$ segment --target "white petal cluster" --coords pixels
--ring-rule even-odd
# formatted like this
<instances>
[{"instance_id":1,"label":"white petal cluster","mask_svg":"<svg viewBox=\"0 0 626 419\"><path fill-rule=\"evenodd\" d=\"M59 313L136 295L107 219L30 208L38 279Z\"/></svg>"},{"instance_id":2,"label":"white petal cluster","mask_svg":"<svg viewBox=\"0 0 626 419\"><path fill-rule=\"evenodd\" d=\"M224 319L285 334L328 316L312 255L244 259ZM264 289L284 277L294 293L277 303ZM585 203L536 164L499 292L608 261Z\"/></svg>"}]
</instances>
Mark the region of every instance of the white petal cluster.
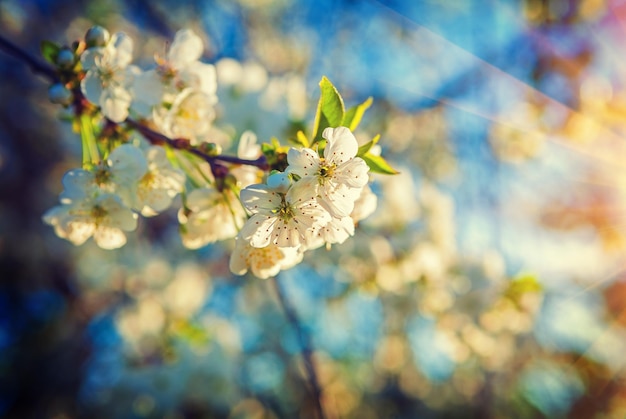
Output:
<instances>
[{"instance_id":1,"label":"white petal cluster","mask_svg":"<svg viewBox=\"0 0 626 419\"><path fill-rule=\"evenodd\" d=\"M137 213L147 216L154 215L170 207L173 197L183 190L184 174L170 165L161 148L152 147L144 151L130 144L118 146L110 155L108 159L88 170L82 169L74 169L67 172L63 179L64 190L60 195L60 205L49 210L43 217L44 221L54 227L56 234L76 245L84 243L92 235L98 246L108 249L118 248L126 243L125 231L133 231L137 225Z\"/></svg>"},{"instance_id":2,"label":"white petal cluster","mask_svg":"<svg viewBox=\"0 0 626 419\"><path fill-rule=\"evenodd\" d=\"M241 275L249 270L257 277L266 278L298 263L305 251L325 245L342 243L355 233L355 223L369 215L376 209L376 197L367 185L369 166L358 156L358 142L348 127L326 128L321 136L327 140L322 158L318 152L310 148L290 149L287 154L288 166L284 173L275 173L269 176L265 184L251 184L241 191L241 201L251 215L239 232L230 264L233 273Z\"/></svg>"},{"instance_id":3,"label":"white petal cluster","mask_svg":"<svg viewBox=\"0 0 626 419\"><path fill-rule=\"evenodd\" d=\"M103 115L115 122L122 122L127 118L132 100L130 88L136 68L129 65L132 59L133 44L131 39L123 33L117 33L111 37L110 41L104 46L88 48L81 56L81 63L86 72L85 76L81 83L81 91L89 101L101 107Z\"/></svg>"},{"instance_id":4,"label":"white petal cluster","mask_svg":"<svg viewBox=\"0 0 626 419\"><path fill-rule=\"evenodd\" d=\"M119 196L107 193L98 195L85 197L51 209L43 217L44 221L53 226L57 235L62 238L66 239L76 245L81 245L92 236L99 247L106 249L114 249L123 246L126 242L124 231L133 231L137 225L137 215L123 204Z\"/></svg>"},{"instance_id":5,"label":"white petal cluster","mask_svg":"<svg viewBox=\"0 0 626 419\"><path fill-rule=\"evenodd\" d=\"M358 149L358 144L356 139L349 129L345 127L326 128L321 135L328 141L324 150L324 157L320 157L318 153L306 147L300 150L291 149L288 154L288 165L287 172L292 173L303 179L314 179L318 186L318 191L320 198L320 203L335 217L340 218L349 216L354 207L354 203L360 195L361 190L368 182L368 174L369 168L363 160L356 156Z\"/></svg>"},{"instance_id":6,"label":"white petal cluster","mask_svg":"<svg viewBox=\"0 0 626 419\"><path fill-rule=\"evenodd\" d=\"M303 253L299 248L291 247L281 247L271 244L262 248L254 247L241 238L236 238L235 246L230 261L230 270L237 275L243 275L249 270L257 277L261 279L266 279L275 276L282 270L290 268L302 261Z\"/></svg>"},{"instance_id":7,"label":"white petal cluster","mask_svg":"<svg viewBox=\"0 0 626 419\"><path fill-rule=\"evenodd\" d=\"M186 209L182 208L179 212L179 221L181 225L181 237L184 246L191 249L197 249L210 243L235 237L246 218L246 214L240 204L236 195L229 188L221 191L212 186L194 189L186 198Z\"/></svg>"},{"instance_id":8,"label":"white petal cluster","mask_svg":"<svg viewBox=\"0 0 626 419\"><path fill-rule=\"evenodd\" d=\"M157 68L135 75L133 85L134 98L133 109L146 118L150 118L163 134L173 138L186 138L195 145L205 140L209 133L216 115L215 106L218 100L217 95L216 71L214 66L200 61L203 51L203 41L190 29L178 31L165 58L157 58Z\"/></svg>"}]
</instances>

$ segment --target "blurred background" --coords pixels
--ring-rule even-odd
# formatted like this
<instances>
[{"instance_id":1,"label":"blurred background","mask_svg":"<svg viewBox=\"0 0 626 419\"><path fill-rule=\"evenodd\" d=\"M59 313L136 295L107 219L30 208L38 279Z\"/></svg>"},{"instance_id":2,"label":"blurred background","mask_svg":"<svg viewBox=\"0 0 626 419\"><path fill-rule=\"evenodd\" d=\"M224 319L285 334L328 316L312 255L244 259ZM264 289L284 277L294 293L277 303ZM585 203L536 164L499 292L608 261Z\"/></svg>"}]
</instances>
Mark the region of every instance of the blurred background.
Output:
<instances>
[{"instance_id":1,"label":"blurred background","mask_svg":"<svg viewBox=\"0 0 626 419\"><path fill-rule=\"evenodd\" d=\"M299 128L311 131L320 77L327 75L350 106L375 98L356 134L361 143L380 133L383 154L401 175L373 177L379 207L345 244L307 253L303 263L280 274L278 282L301 321L301 331L311 339L324 408L328 418L534 418L538 417L611 418L626 416L626 171L626 41L626 2L619 0L512 0L432 1L318 0L156 1L0 0L0 34L36 56L42 39L67 44L82 37L92 24L127 33L135 40L135 63L147 69L179 29L191 28L205 39L205 60L218 66L219 126L226 150L249 128L264 142L275 136L284 142ZM142 221L123 249L104 251L90 241L79 248L61 239L40 220L43 213L57 203L64 172L80 165L80 141L60 109L47 101L48 81L0 50L0 398L0 416L10 418L270 418L313 417L314 402L306 380L298 335L278 302L275 282L231 275L228 269L229 245L215 244L193 252L182 247L176 224L176 209Z\"/></svg>"}]
</instances>

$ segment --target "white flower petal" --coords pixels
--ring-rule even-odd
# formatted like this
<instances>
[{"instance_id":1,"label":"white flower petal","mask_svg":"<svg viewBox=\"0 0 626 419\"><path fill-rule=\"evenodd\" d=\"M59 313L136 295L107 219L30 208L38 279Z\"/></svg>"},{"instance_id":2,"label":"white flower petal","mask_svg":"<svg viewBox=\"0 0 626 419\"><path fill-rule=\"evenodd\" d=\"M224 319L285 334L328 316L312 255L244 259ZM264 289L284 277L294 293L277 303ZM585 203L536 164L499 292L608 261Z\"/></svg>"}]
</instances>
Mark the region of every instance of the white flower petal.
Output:
<instances>
[{"instance_id":1,"label":"white flower petal","mask_svg":"<svg viewBox=\"0 0 626 419\"><path fill-rule=\"evenodd\" d=\"M100 59L106 52L105 48L98 47L96 48L90 48L86 50L82 53L80 58L82 66L84 70L89 70L96 65L96 59Z\"/></svg>"},{"instance_id":2,"label":"white flower petal","mask_svg":"<svg viewBox=\"0 0 626 419\"><path fill-rule=\"evenodd\" d=\"M257 278L264 279L277 275L281 269L287 269L294 266L302 260L302 253L295 248L282 248L271 244L262 248L256 248L251 246L239 236L236 240L235 248L231 256L229 266L231 271L237 275L244 275L249 269Z\"/></svg>"},{"instance_id":3,"label":"white flower petal","mask_svg":"<svg viewBox=\"0 0 626 419\"><path fill-rule=\"evenodd\" d=\"M283 253L283 257L280 262L281 266L281 269L288 269L294 266L299 263L303 260L303 252L299 248L292 247L288 248L280 248L281 252Z\"/></svg>"},{"instance_id":4,"label":"white flower petal","mask_svg":"<svg viewBox=\"0 0 626 419\"><path fill-rule=\"evenodd\" d=\"M81 82L81 90L84 96L93 104L100 105L100 102L103 91L102 84L101 80L97 72L93 71L88 71L85 76L85 77Z\"/></svg>"},{"instance_id":5,"label":"white flower petal","mask_svg":"<svg viewBox=\"0 0 626 419\"><path fill-rule=\"evenodd\" d=\"M241 200L245 207L253 213L263 212L264 213L268 213L278 208L281 203L281 198L279 193L271 190L265 185L256 184L258 185L252 185L242 190L240 193Z\"/></svg>"},{"instance_id":6,"label":"white flower petal","mask_svg":"<svg viewBox=\"0 0 626 419\"><path fill-rule=\"evenodd\" d=\"M63 177L62 182L64 189L60 196L61 202L68 203L77 199L81 199L92 194L93 189L96 187L94 173L81 169L74 169L65 173Z\"/></svg>"},{"instance_id":7,"label":"white flower petal","mask_svg":"<svg viewBox=\"0 0 626 419\"><path fill-rule=\"evenodd\" d=\"M335 187L329 184L326 184L319 188L320 199L320 203L333 217L342 218L350 215L354 207L354 201L357 199L360 192L358 189L349 188L344 186L340 187Z\"/></svg>"},{"instance_id":8,"label":"white flower petal","mask_svg":"<svg viewBox=\"0 0 626 419\"><path fill-rule=\"evenodd\" d=\"M109 156L108 161L114 181L119 184L125 186L129 186L136 183L148 171L148 163L143 153L139 148L129 144L123 144L113 150Z\"/></svg>"},{"instance_id":9,"label":"white flower petal","mask_svg":"<svg viewBox=\"0 0 626 419\"><path fill-rule=\"evenodd\" d=\"M359 198L355 201L355 205L353 210L350 216L356 222L364 219L370 215L376 210L377 204L377 197L372 191L369 186L366 185L362 190Z\"/></svg>"},{"instance_id":10,"label":"white flower petal","mask_svg":"<svg viewBox=\"0 0 626 419\"><path fill-rule=\"evenodd\" d=\"M128 116L128 110L132 100L131 96L124 88L117 86L111 86L104 90L100 98L100 102L99 103L102 109L103 114L113 122L123 122Z\"/></svg>"},{"instance_id":11,"label":"white flower petal","mask_svg":"<svg viewBox=\"0 0 626 419\"><path fill-rule=\"evenodd\" d=\"M288 191L286 195L286 200L291 203L298 205L301 205L306 202L311 201L315 201L317 193L318 186L317 179L312 177L307 177L293 183L291 187Z\"/></svg>"},{"instance_id":12,"label":"white flower petal","mask_svg":"<svg viewBox=\"0 0 626 419\"><path fill-rule=\"evenodd\" d=\"M238 151L237 154L239 158L246 159L254 159L260 156L261 152L261 148L257 143L257 138L255 133L248 130L242 133L238 147Z\"/></svg>"},{"instance_id":13,"label":"white flower petal","mask_svg":"<svg viewBox=\"0 0 626 419\"><path fill-rule=\"evenodd\" d=\"M131 231L136 229L137 225L137 215L130 210L130 209L123 205L122 200L117 195L109 194L104 194L99 196L94 200L94 204L103 209L107 215L101 224L111 227L119 228L126 231Z\"/></svg>"},{"instance_id":14,"label":"white flower petal","mask_svg":"<svg viewBox=\"0 0 626 419\"><path fill-rule=\"evenodd\" d=\"M321 136L327 140L327 144L324 153L325 159L329 162L337 164L340 164L350 159L355 157L358 151L358 142L350 130L346 127L329 128L324 130Z\"/></svg>"},{"instance_id":15,"label":"white flower petal","mask_svg":"<svg viewBox=\"0 0 626 419\"><path fill-rule=\"evenodd\" d=\"M124 33L120 32L113 35L110 43L114 48L113 58L111 62L112 66L119 68L124 68L128 66L132 60L133 44L132 38L131 38Z\"/></svg>"},{"instance_id":16,"label":"white flower petal","mask_svg":"<svg viewBox=\"0 0 626 419\"><path fill-rule=\"evenodd\" d=\"M295 174L301 177L315 176L319 169L321 161L318 154L313 149L305 148L299 150L291 148L288 152L287 158L289 166L287 167L286 172Z\"/></svg>"},{"instance_id":17,"label":"white flower petal","mask_svg":"<svg viewBox=\"0 0 626 419\"><path fill-rule=\"evenodd\" d=\"M192 30L187 29L177 31L173 42L168 53L168 58L171 64L177 69L183 68L200 58L204 49L202 41Z\"/></svg>"},{"instance_id":18,"label":"white flower petal","mask_svg":"<svg viewBox=\"0 0 626 419\"><path fill-rule=\"evenodd\" d=\"M245 223L240 232L241 237L249 241L250 245L257 248L264 247L270 244L276 218L259 214L255 214L249 219Z\"/></svg>"},{"instance_id":19,"label":"white flower petal","mask_svg":"<svg viewBox=\"0 0 626 419\"><path fill-rule=\"evenodd\" d=\"M133 78L131 87L133 99L133 109L145 116L150 116L151 108L161 103L164 93L164 87L160 77L155 70L150 70L135 74Z\"/></svg>"},{"instance_id":20,"label":"white flower petal","mask_svg":"<svg viewBox=\"0 0 626 419\"><path fill-rule=\"evenodd\" d=\"M75 245L80 245L82 244L93 235L95 230L96 230L96 226L93 222L89 222L81 220L71 220L65 224L64 228L65 238Z\"/></svg>"},{"instance_id":21,"label":"white flower petal","mask_svg":"<svg viewBox=\"0 0 626 419\"><path fill-rule=\"evenodd\" d=\"M217 97L216 92L217 90L216 71L213 65L205 63L199 61L195 61L186 65L185 69L180 73L180 77L184 84L197 90L209 96L212 104L217 103Z\"/></svg>"},{"instance_id":22,"label":"white flower petal","mask_svg":"<svg viewBox=\"0 0 626 419\"><path fill-rule=\"evenodd\" d=\"M336 177L337 181L352 188L362 188L368 183L369 179L368 175L369 167L361 158L356 157L342 164L337 172Z\"/></svg>"},{"instance_id":23,"label":"white flower petal","mask_svg":"<svg viewBox=\"0 0 626 419\"><path fill-rule=\"evenodd\" d=\"M216 204L220 197L219 192L215 189L206 187L192 190L187 196L185 202L187 207L193 212L197 212L204 208L208 208Z\"/></svg>"},{"instance_id":24,"label":"white flower petal","mask_svg":"<svg viewBox=\"0 0 626 419\"><path fill-rule=\"evenodd\" d=\"M348 237L353 236L355 231L354 222L351 217L344 217L340 219L334 218L325 226L320 231L326 242L331 244L338 243L343 243Z\"/></svg>"},{"instance_id":25,"label":"white flower petal","mask_svg":"<svg viewBox=\"0 0 626 419\"><path fill-rule=\"evenodd\" d=\"M120 229L102 226L98 226L93 234L96 244L100 247L104 249L115 249L123 246L126 242L126 236Z\"/></svg>"},{"instance_id":26,"label":"white flower petal","mask_svg":"<svg viewBox=\"0 0 626 419\"><path fill-rule=\"evenodd\" d=\"M296 247L300 245L303 240L304 242L306 229L292 221L289 222L279 221L275 223L271 242L281 247Z\"/></svg>"},{"instance_id":27,"label":"white flower petal","mask_svg":"<svg viewBox=\"0 0 626 419\"><path fill-rule=\"evenodd\" d=\"M150 189L152 190L144 191L140 190L141 192L143 206L141 210L142 215L147 216L153 216L167 209L171 204L173 200L169 193L169 191L165 189Z\"/></svg>"},{"instance_id":28,"label":"white flower petal","mask_svg":"<svg viewBox=\"0 0 626 419\"><path fill-rule=\"evenodd\" d=\"M240 242L246 242L242 239L236 239L236 243L235 248L231 254L229 262L229 267L230 271L236 275L244 275L248 270L248 266L246 260L248 253L245 248L246 244L245 243L241 244Z\"/></svg>"}]
</instances>

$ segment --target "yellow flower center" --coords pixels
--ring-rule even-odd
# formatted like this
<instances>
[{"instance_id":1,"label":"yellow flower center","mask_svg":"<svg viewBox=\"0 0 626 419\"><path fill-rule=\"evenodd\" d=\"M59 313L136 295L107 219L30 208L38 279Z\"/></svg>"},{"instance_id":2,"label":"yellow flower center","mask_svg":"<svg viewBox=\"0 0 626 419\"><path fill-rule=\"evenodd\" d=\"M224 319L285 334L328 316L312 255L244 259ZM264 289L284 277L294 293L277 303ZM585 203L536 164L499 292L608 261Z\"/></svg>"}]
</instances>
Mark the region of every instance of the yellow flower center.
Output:
<instances>
[{"instance_id":1,"label":"yellow flower center","mask_svg":"<svg viewBox=\"0 0 626 419\"><path fill-rule=\"evenodd\" d=\"M91 211L91 215L96 221L97 222L103 218L108 214L106 210L100 206L99 205L95 205L92 209Z\"/></svg>"}]
</instances>

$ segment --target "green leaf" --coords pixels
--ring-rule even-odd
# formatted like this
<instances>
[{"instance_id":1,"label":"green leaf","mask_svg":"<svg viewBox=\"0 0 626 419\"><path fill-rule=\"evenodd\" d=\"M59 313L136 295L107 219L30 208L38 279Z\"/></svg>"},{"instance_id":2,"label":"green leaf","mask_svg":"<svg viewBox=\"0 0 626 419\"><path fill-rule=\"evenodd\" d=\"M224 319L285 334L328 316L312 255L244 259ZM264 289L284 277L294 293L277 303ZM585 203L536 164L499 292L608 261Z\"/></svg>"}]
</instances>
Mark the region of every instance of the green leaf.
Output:
<instances>
[{"instance_id":1,"label":"green leaf","mask_svg":"<svg viewBox=\"0 0 626 419\"><path fill-rule=\"evenodd\" d=\"M511 298L515 299L520 297L523 294L529 292L540 292L543 288L537 277L531 274L521 274L509 282L506 292L505 290L505 294Z\"/></svg>"},{"instance_id":2,"label":"green leaf","mask_svg":"<svg viewBox=\"0 0 626 419\"><path fill-rule=\"evenodd\" d=\"M46 40L42 40L40 46L41 52L44 59L52 64L56 64L56 58L61 48L61 46L57 44Z\"/></svg>"},{"instance_id":3,"label":"green leaf","mask_svg":"<svg viewBox=\"0 0 626 419\"><path fill-rule=\"evenodd\" d=\"M296 134L296 138L292 140L294 143L303 147L309 148L310 147L309 142L306 136L302 130L299 130Z\"/></svg>"},{"instance_id":4,"label":"green leaf","mask_svg":"<svg viewBox=\"0 0 626 419\"><path fill-rule=\"evenodd\" d=\"M399 174L399 172L392 168L383 157L369 153L368 153L360 157L366 162L369 167L371 172L375 173L386 174Z\"/></svg>"},{"instance_id":5,"label":"green leaf","mask_svg":"<svg viewBox=\"0 0 626 419\"><path fill-rule=\"evenodd\" d=\"M371 106L373 102L373 98L369 97L367 100L360 104L352 107L345 112L342 123L341 125L347 127L353 132L358 126L366 110Z\"/></svg>"},{"instance_id":6,"label":"green leaf","mask_svg":"<svg viewBox=\"0 0 626 419\"><path fill-rule=\"evenodd\" d=\"M174 335L189 343L193 345L204 345L211 341L211 336L208 331L199 325L186 320L182 320L180 321L176 321L172 327Z\"/></svg>"},{"instance_id":7,"label":"green leaf","mask_svg":"<svg viewBox=\"0 0 626 419\"><path fill-rule=\"evenodd\" d=\"M357 154L358 157L362 157L369 152L372 147L378 142L380 138L380 134L377 134L372 140L365 144L359 147Z\"/></svg>"},{"instance_id":8,"label":"green leaf","mask_svg":"<svg viewBox=\"0 0 626 419\"><path fill-rule=\"evenodd\" d=\"M324 129L328 127L336 127L341 126L344 117L345 109L343 99L333 84L324 76L323 76L319 84L321 92L320 100L319 100L315 118L312 144L314 144L322 139L321 135Z\"/></svg>"}]
</instances>

